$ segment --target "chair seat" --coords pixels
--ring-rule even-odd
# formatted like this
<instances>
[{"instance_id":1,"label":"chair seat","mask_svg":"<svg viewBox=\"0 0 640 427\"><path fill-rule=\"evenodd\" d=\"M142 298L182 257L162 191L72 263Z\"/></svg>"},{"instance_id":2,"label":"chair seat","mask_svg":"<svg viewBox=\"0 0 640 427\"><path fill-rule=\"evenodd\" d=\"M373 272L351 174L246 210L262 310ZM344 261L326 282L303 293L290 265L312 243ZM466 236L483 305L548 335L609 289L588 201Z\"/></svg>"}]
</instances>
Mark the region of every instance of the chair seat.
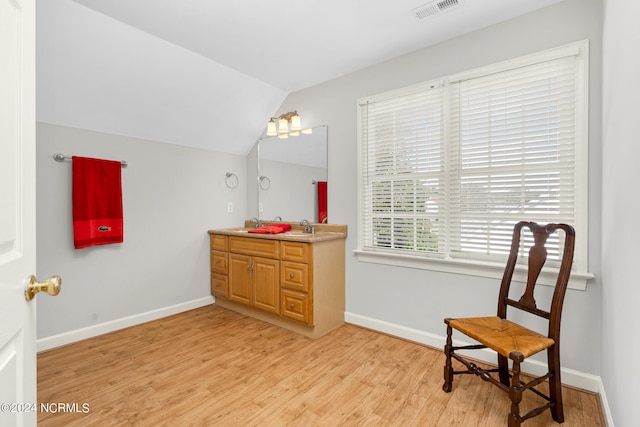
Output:
<instances>
[{"instance_id":1,"label":"chair seat","mask_svg":"<svg viewBox=\"0 0 640 427\"><path fill-rule=\"evenodd\" d=\"M520 353L525 358L554 345L554 340L510 321L496 316L489 317L449 319L448 324L453 328L472 338L497 352L508 359L513 351Z\"/></svg>"}]
</instances>

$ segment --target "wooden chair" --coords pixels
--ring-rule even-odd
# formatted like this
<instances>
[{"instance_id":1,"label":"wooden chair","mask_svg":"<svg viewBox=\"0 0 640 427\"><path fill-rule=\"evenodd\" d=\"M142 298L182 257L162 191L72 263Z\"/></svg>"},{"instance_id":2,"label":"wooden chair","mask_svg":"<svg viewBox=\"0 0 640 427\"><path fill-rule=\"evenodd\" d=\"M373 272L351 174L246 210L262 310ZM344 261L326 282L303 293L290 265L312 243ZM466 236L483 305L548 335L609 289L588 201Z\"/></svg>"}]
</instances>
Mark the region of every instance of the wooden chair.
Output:
<instances>
[{"instance_id":1,"label":"wooden chair","mask_svg":"<svg viewBox=\"0 0 640 427\"><path fill-rule=\"evenodd\" d=\"M512 403L508 419L508 427L520 426L522 422L541 413L550 407L553 419L559 423L564 422L561 388L560 365L560 325L563 302L572 266L575 236L574 228L565 224L555 224L541 225L531 222L519 222L514 228L510 253L500 288L497 316L473 318L444 319L447 326L447 338L444 350L446 358L443 391L451 392L454 375L473 373L497 386L509 395ZM537 308L534 296L534 288L538 277L547 257L545 245L548 236L558 230L563 230L565 235L564 247L558 276L549 312ZM525 226L533 232L534 243L529 250L528 265L528 277L524 293L518 301L509 298L509 291L520 247L521 231ZM544 318L548 320L548 334L545 336L507 320L507 305ZM525 383L521 382L521 364L525 359L543 350L547 350L548 372L544 375ZM473 350L488 348L498 352L498 367L494 369L484 369L456 354L457 350ZM524 390L531 390L545 399L547 403L521 416L519 406ZM454 347L452 343L452 332L453 328L482 344ZM546 395L533 387L548 380L550 394ZM468 370L454 371L452 358L461 362ZM512 373L510 376L508 362L509 358L512 362ZM491 374L498 373L499 381Z\"/></svg>"}]
</instances>

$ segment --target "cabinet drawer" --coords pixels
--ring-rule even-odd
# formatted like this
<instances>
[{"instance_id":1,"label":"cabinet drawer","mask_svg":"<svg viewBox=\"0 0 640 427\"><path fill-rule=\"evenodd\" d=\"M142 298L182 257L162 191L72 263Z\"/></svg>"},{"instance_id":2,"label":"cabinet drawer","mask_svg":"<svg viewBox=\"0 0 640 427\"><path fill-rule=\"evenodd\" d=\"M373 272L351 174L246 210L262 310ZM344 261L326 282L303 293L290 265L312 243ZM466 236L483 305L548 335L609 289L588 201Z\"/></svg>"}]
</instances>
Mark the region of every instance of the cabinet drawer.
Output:
<instances>
[{"instance_id":1,"label":"cabinet drawer","mask_svg":"<svg viewBox=\"0 0 640 427\"><path fill-rule=\"evenodd\" d=\"M303 293L286 289L281 289L281 302L282 306L281 315L286 318L300 322L313 327L313 317L311 300L308 294Z\"/></svg>"},{"instance_id":2,"label":"cabinet drawer","mask_svg":"<svg viewBox=\"0 0 640 427\"><path fill-rule=\"evenodd\" d=\"M307 263L309 258L310 248L310 243L305 243L286 241L281 241L281 251L282 255L281 259L286 261L290 261Z\"/></svg>"},{"instance_id":3,"label":"cabinet drawer","mask_svg":"<svg viewBox=\"0 0 640 427\"><path fill-rule=\"evenodd\" d=\"M260 256L268 258L277 259L279 256L279 240L272 240L256 238L251 238L233 237L233 236L229 238L229 249L231 252L249 255Z\"/></svg>"},{"instance_id":4,"label":"cabinet drawer","mask_svg":"<svg viewBox=\"0 0 640 427\"><path fill-rule=\"evenodd\" d=\"M309 285L308 264L297 263L286 261L281 261L281 286L285 288L296 290L302 292L309 292Z\"/></svg>"},{"instance_id":5,"label":"cabinet drawer","mask_svg":"<svg viewBox=\"0 0 640 427\"><path fill-rule=\"evenodd\" d=\"M228 249L228 237L224 235L210 235L210 249L215 250L223 251L227 251Z\"/></svg>"},{"instance_id":6,"label":"cabinet drawer","mask_svg":"<svg viewBox=\"0 0 640 427\"><path fill-rule=\"evenodd\" d=\"M213 273L211 275L211 294L213 295L228 298L228 277L225 275L221 275Z\"/></svg>"},{"instance_id":7,"label":"cabinet drawer","mask_svg":"<svg viewBox=\"0 0 640 427\"><path fill-rule=\"evenodd\" d=\"M228 274L228 254L225 252L211 251L211 272L220 274L224 275Z\"/></svg>"}]
</instances>

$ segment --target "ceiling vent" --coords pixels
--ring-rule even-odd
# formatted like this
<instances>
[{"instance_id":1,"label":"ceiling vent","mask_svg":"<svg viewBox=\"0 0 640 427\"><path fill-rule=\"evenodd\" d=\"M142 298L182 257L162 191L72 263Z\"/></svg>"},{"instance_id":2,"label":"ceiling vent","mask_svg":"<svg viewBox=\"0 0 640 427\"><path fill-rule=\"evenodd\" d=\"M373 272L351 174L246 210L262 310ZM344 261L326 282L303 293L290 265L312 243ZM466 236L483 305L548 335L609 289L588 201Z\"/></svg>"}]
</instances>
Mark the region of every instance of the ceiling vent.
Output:
<instances>
[{"instance_id":1,"label":"ceiling vent","mask_svg":"<svg viewBox=\"0 0 640 427\"><path fill-rule=\"evenodd\" d=\"M432 17L438 14L451 9L456 8L460 6L464 3L464 0L437 0L423 5L412 10L411 12L419 22L420 21Z\"/></svg>"}]
</instances>

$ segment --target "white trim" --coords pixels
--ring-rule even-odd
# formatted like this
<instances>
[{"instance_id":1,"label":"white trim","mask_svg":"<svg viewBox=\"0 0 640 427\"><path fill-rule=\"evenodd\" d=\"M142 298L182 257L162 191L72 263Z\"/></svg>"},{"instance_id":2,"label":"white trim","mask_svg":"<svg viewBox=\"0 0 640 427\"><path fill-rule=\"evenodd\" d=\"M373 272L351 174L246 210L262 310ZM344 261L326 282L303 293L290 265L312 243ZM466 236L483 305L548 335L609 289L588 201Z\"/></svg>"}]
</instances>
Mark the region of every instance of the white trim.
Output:
<instances>
[{"instance_id":1,"label":"white trim","mask_svg":"<svg viewBox=\"0 0 640 427\"><path fill-rule=\"evenodd\" d=\"M211 296L201 298L158 309L121 318L95 325L43 338L37 340L37 352L43 351L69 344L111 332L159 319L190 310L213 304L216 300Z\"/></svg>"},{"instance_id":2,"label":"white trim","mask_svg":"<svg viewBox=\"0 0 640 427\"><path fill-rule=\"evenodd\" d=\"M496 63L473 69L447 76L446 81L451 82L462 81L476 78L503 71L522 67L572 56L579 56L584 53L586 48L588 50L589 40L582 40L573 43L521 56Z\"/></svg>"},{"instance_id":3,"label":"white trim","mask_svg":"<svg viewBox=\"0 0 640 427\"><path fill-rule=\"evenodd\" d=\"M599 378L599 392L598 390L601 405L606 426L609 427L614 427L613 417L610 409L606 395L604 384L602 382L601 378Z\"/></svg>"},{"instance_id":4,"label":"white trim","mask_svg":"<svg viewBox=\"0 0 640 427\"><path fill-rule=\"evenodd\" d=\"M484 261L477 261L464 259L438 259L395 254L365 251L356 249L352 251L357 255L358 261L387 265L466 275L501 279L504 273L505 263L492 263ZM595 277L592 273L572 272L569 281L568 288L578 290L586 290L587 281ZM537 283L554 287L558 272L557 269L545 267L539 277ZM525 269L517 267L513 277L514 281L526 283L527 274Z\"/></svg>"},{"instance_id":5,"label":"white trim","mask_svg":"<svg viewBox=\"0 0 640 427\"><path fill-rule=\"evenodd\" d=\"M446 339L444 335L439 335L359 315L353 313L345 312L345 322L360 326L380 332L398 337L436 348L444 348ZM595 375L582 372L567 368L561 368L562 380L564 384L604 395L604 389L600 377ZM546 371L546 365L541 362L533 360L525 360L521 366L523 372L535 375L543 375ZM478 360L495 365L497 360L495 352L487 349L479 351L474 351L471 356ZM455 341L455 345L463 345L472 344L459 341ZM602 400L603 410L607 400ZM443 330L446 328L443 322ZM608 413L608 406L606 410Z\"/></svg>"}]
</instances>

